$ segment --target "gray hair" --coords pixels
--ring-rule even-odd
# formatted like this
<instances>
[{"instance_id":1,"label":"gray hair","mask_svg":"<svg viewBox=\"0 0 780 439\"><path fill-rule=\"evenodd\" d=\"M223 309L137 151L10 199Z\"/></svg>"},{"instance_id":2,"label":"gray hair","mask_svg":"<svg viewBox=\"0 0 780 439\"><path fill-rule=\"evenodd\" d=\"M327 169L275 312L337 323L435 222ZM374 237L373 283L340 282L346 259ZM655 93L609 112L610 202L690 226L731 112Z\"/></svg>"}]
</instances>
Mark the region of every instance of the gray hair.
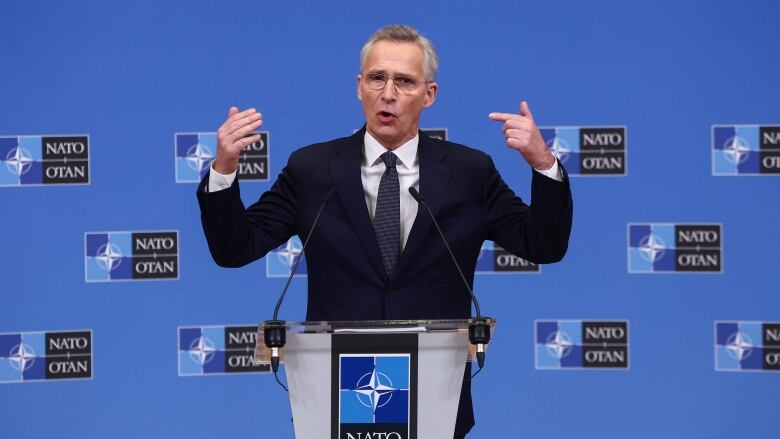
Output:
<instances>
[{"instance_id":1,"label":"gray hair","mask_svg":"<svg viewBox=\"0 0 780 439\"><path fill-rule=\"evenodd\" d=\"M389 25L380 29L373 34L363 46L360 52L360 62L361 70L363 69L368 53L376 42L381 41L389 41L399 43L412 43L416 44L422 49L424 56L423 68L426 81L434 81L439 67L439 59L432 42L412 27L404 25Z\"/></svg>"}]
</instances>

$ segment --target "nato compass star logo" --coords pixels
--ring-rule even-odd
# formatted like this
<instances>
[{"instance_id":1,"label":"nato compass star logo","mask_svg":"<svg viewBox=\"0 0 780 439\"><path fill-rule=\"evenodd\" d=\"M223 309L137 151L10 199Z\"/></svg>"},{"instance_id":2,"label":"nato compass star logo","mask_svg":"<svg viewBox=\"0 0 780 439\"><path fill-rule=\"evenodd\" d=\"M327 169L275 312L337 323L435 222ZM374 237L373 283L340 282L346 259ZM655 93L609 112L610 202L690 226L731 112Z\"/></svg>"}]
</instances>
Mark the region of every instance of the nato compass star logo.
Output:
<instances>
[{"instance_id":1,"label":"nato compass star logo","mask_svg":"<svg viewBox=\"0 0 780 439\"><path fill-rule=\"evenodd\" d=\"M209 148L205 145L201 143L192 146L187 152L186 159L187 163L191 169L199 173L209 164L214 157Z\"/></svg>"},{"instance_id":2,"label":"nato compass star logo","mask_svg":"<svg viewBox=\"0 0 780 439\"><path fill-rule=\"evenodd\" d=\"M375 413L378 408L383 407L390 402L394 392L398 390L392 386L392 381L386 374L379 372L374 368L370 374L365 374L359 379L356 387L353 391L361 404L366 407L370 407Z\"/></svg>"},{"instance_id":3,"label":"nato compass star logo","mask_svg":"<svg viewBox=\"0 0 780 439\"><path fill-rule=\"evenodd\" d=\"M674 245L676 241L675 234L675 225L666 223L642 224L634 224L628 223L628 273L647 273L672 272L676 271L675 249Z\"/></svg>"},{"instance_id":4,"label":"nato compass star logo","mask_svg":"<svg viewBox=\"0 0 780 439\"><path fill-rule=\"evenodd\" d=\"M8 359L12 367L16 370L22 372L32 367L36 357L35 353L31 347L23 343L18 344L10 352Z\"/></svg>"},{"instance_id":5,"label":"nato compass star logo","mask_svg":"<svg viewBox=\"0 0 780 439\"><path fill-rule=\"evenodd\" d=\"M560 359L570 354L572 346L574 345L570 336L559 329L549 336L545 346L549 353L559 359Z\"/></svg>"},{"instance_id":6,"label":"nato compass star logo","mask_svg":"<svg viewBox=\"0 0 780 439\"><path fill-rule=\"evenodd\" d=\"M641 239L639 247L638 247L640 255L646 260L650 262L654 262L660 259L664 254L667 245L664 243L663 239L654 234L651 233Z\"/></svg>"},{"instance_id":7,"label":"nato compass star logo","mask_svg":"<svg viewBox=\"0 0 780 439\"><path fill-rule=\"evenodd\" d=\"M207 337L200 337L191 343L190 348L188 352L192 360L201 366L203 366L212 360L216 351L213 343Z\"/></svg>"},{"instance_id":8,"label":"nato compass star logo","mask_svg":"<svg viewBox=\"0 0 780 439\"><path fill-rule=\"evenodd\" d=\"M117 268L121 264L123 255L121 251L117 245L107 242L99 247L95 259L101 269L107 272L110 272Z\"/></svg>"},{"instance_id":9,"label":"nato compass star logo","mask_svg":"<svg viewBox=\"0 0 780 439\"><path fill-rule=\"evenodd\" d=\"M178 327L178 362L179 376L200 376L216 374L221 375L226 373L225 364L225 326L201 326L197 327Z\"/></svg>"},{"instance_id":10,"label":"nato compass star logo","mask_svg":"<svg viewBox=\"0 0 780 439\"><path fill-rule=\"evenodd\" d=\"M17 176L21 176L29 171L34 160L29 152L20 146L18 146L8 153L5 159L5 163L8 169Z\"/></svg>"},{"instance_id":11,"label":"nato compass star logo","mask_svg":"<svg viewBox=\"0 0 780 439\"><path fill-rule=\"evenodd\" d=\"M174 145L175 150L176 172L176 183L199 183L209 170L209 166L214 156L213 151L215 151L217 146L217 140L216 133L176 133Z\"/></svg>"},{"instance_id":12,"label":"nato compass star logo","mask_svg":"<svg viewBox=\"0 0 780 439\"><path fill-rule=\"evenodd\" d=\"M126 232L86 232L85 237L85 282L103 282L123 280L132 280L133 275L132 238L132 233Z\"/></svg>"},{"instance_id":13,"label":"nato compass star logo","mask_svg":"<svg viewBox=\"0 0 780 439\"><path fill-rule=\"evenodd\" d=\"M287 265L290 269L294 265L295 261L302 252L302 246L301 246L293 240L291 239L283 246L278 248L274 253L278 260Z\"/></svg>"},{"instance_id":14,"label":"nato compass star logo","mask_svg":"<svg viewBox=\"0 0 780 439\"><path fill-rule=\"evenodd\" d=\"M410 406L409 384L410 380L410 354L341 354L339 358L338 382L339 388L339 422L341 432L372 431L379 426L395 424L393 428L404 430L408 427Z\"/></svg>"},{"instance_id":15,"label":"nato compass star logo","mask_svg":"<svg viewBox=\"0 0 780 439\"><path fill-rule=\"evenodd\" d=\"M556 157L561 163L566 163L569 157L569 153L572 151L567 142L563 139L557 136L552 139L546 142L550 150Z\"/></svg>"},{"instance_id":16,"label":"nato compass star logo","mask_svg":"<svg viewBox=\"0 0 780 439\"><path fill-rule=\"evenodd\" d=\"M289 276L292 268L299 256L301 261L296 271L295 276L307 276L307 271L306 260L305 256L302 252L302 244L299 238L295 236L271 252L266 257L266 276L270 278L281 277L285 278Z\"/></svg>"},{"instance_id":17,"label":"nato compass star logo","mask_svg":"<svg viewBox=\"0 0 780 439\"><path fill-rule=\"evenodd\" d=\"M725 348L731 357L739 361L741 361L749 356L752 352L754 346L750 337L740 332L738 332L729 337Z\"/></svg>"},{"instance_id":18,"label":"nato compass star logo","mask_svg":"<svg viewBox=\"0 0 780 439\"><path fill-rule=\"evenodd\" d=\"M726 159L731 163L737 165L744 163L750 155L751 150L746 140L736 135L726 141L723 148L723 152Z\"/></svg>"}]
</instances>

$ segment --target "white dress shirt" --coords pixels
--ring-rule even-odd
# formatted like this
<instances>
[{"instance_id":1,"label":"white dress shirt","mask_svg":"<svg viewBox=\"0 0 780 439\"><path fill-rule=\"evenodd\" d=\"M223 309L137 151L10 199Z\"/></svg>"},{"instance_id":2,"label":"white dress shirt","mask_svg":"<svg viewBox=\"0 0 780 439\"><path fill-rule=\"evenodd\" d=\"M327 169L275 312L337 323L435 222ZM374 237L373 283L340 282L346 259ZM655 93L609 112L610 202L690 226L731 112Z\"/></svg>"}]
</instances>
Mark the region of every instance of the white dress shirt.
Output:
<instances>
[{"instance_id":1,"label":"white dress shirt","mask_svg":"<svg viewBox=\"0 0 780 439\"><path fill-rule=\"evenodd\" d=\"M419 161L418 157L419 133L417 135L393 151L397 158L396 165L400 189L400 228L401 252L404 249L412 226L416 217L418 209L418 204L408 191L411 186L419 191ZM361 176L367 208L372 222L374 218L380 182L386 167L380 156L388 150L383 146L366 130L364 138L363 159L361 165Z\"/></svg>"},{"instance_id":2,"label":"white dress shirt","mask_svg":"<svg viewBox=\"0 0 780 439\"><path fill-rule=\"evenodd\" d=\"M400 191L400 207L401 221L400 226L401 252L404 249L418 210L418 204L408 191L409 187L415 187L419 192L419 160L418 156L419 134L392 151L397 156L396 167L399 179ZM380 156L387 151L366 129L364 137L363 159L361 165L361 177L367 209L372 222L374 217L380 181L386 168ZM227 175L219 173L210 165L208 192L215 192L225 189L231 186L237 175L237 171ZM535 170L538 172L557 181L562 181L562 177L556 160L549 170Z\"/></svg>"}]
</instances>

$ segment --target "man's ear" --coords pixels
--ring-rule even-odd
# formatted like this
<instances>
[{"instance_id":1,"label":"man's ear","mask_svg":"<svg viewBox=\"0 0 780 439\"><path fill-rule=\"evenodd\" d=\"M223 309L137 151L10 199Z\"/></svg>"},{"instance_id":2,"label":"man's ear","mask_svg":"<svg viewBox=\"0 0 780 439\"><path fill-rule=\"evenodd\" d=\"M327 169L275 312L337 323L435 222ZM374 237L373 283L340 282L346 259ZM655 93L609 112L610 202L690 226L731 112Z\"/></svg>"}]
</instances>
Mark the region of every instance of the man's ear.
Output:
<instances>
[{"instance_id":1,"label":"man's ear","mask_svg":"<svg viewBox=\"0 0 780 439\"><path fill-rule=\"evenodd\" d=\"M427 84L426 92L423 98L423 108L429 108L435 102L438 90L438 83L432 82Z\"/></svg>"},{"instance_id":2,"label":"man's ear","mask_svg":"<svg viewBox=\"0 0 780 439\"><path fill-rule=\"evenodd\" d=\"M357 96L359 101L362 102L362 94L360 85L361 83L362 75L360 74L359 73L356 77L357 92Z\"/></svg>"}]
</instances>

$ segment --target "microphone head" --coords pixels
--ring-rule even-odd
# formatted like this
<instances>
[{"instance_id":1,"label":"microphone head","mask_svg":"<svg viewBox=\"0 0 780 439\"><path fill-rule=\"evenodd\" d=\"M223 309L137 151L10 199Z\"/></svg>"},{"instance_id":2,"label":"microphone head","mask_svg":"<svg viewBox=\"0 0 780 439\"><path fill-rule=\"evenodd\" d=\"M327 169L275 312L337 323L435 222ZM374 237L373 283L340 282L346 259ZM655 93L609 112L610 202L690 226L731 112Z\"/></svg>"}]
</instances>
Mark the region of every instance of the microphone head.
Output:
<instances>
[{"instance_id":1,"label":"microphone head","mask_svg":"<svg viewBox=\"0 0 780 439\"><path fill-rule=\"evenodd\" d=\"M423 202L423 198L419 193L415 187L411 186L409 188L409 192L412 196L418 203L422 203Z\"/></svg>"},{"instance_id":2,"label":"microphone head","mask_svg":"<svg viewBox=\"0 0 780 439\"><path fill-rule=\"evenodd\" d=\"M332 196L335 191L336 188L335 187L331 187L329 191L328 191L323 199L323 203L327 203Z\"/></svg>"}]
</instances>

